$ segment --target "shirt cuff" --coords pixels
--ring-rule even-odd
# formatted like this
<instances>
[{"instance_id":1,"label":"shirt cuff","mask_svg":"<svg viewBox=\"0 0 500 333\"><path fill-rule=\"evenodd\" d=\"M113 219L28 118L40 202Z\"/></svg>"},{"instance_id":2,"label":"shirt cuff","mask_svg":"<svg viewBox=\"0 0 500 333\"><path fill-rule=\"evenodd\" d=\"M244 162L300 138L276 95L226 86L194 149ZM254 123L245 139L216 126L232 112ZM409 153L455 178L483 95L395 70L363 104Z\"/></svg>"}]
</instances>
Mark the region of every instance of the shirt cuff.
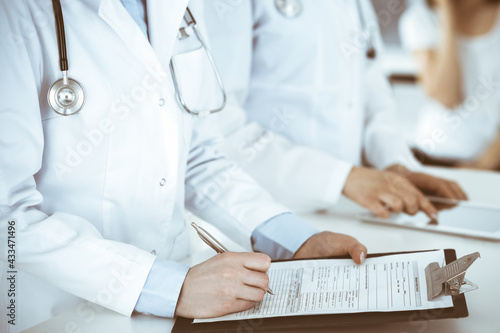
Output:
<instances>
[{"instance_id":1,"label":"shirt cuff","mask_svg":"<svg viewBox=\"0 0 500 333\"><path fill-rule=\"evenodd\" d=\"M252 235L252 244L254 251L268 254L273 260L280 259L291 259L295 253L310 237L319 232L319 230L313 227L292 213L283 213L272 218L260 224L254 231Z\"/></svg>"},{"instance_id":2,"label":"shirt cuff","mask_svg":"<svg viewBox=\"0 0 500 333\"><path fill-rule=\"evenodd\" d=\"M180 292L189 268L186 266L173 261L159 259L157 258L153 264L135 307L136 311L163 317L174 318L175 311Z\"/></svg>"}]
</instances>

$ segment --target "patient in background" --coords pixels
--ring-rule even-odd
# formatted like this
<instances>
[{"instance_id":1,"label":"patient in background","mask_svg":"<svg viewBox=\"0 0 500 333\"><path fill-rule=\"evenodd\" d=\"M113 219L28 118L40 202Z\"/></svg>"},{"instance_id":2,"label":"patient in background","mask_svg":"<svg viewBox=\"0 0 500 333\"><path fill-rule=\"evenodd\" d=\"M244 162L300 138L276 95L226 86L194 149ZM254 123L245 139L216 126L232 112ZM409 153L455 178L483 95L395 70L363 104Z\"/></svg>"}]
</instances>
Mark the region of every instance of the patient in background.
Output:
<instances>
[{"instance_id":1,"label":"patient in background","mask_svg":"<svg viewBox=\"0 0 500 333\"><path fill-rule=\"evenodd\" d=\"M414 146L426 157L424 161L433 164L445 163L456 166L495 170L500 170L500 21L500 0L415 0L402 18L400 25L401 38L405 47L413 53L418 65L420 83L428 98L420 114L416 129Z\"/></svg>"}]
</instances>

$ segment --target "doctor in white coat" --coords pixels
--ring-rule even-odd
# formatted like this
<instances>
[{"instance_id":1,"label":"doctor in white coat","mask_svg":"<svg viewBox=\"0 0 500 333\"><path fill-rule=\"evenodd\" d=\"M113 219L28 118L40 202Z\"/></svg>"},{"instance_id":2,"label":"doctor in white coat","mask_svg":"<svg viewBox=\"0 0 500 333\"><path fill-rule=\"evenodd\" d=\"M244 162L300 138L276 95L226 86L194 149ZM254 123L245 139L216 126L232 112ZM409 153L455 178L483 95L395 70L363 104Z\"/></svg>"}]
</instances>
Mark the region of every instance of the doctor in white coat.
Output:
<instances>
[{"instance_id":1,"label":"doctor in white coat","mask_svg":"<svg viewBox=\"0 0 500 333\"><path fill-rule=\"evenodd\" d=\"M350 253L358 264L365 258L366 248L349 236L315 230L278 204L249 177L220 154L210 120L197 120L178 105L168 65L173 57L184 78L181 83L194 108L217 102L205 96L221 96L209 93L211 69L203 66L204 50L198 46L187 48L178 38L187 1L139 0L96 0L62 1L69 62L69 76L84 85L86 101L80 113L69 116L59 115L48 106L47 97L50 86L61 77L54 19L51 0L0 0L0 101L0 222L1 332L17 332L60 313L87 300L126 315L135 310L162 316L210 317L249 308L263 297L268 284L269 257L263 254L245 253L225 253L190 269L176 262L188 255L190 248L183 214L185 205L207 221L212 222L238 242L276 258L283 258ZM82 317L88 319L89 308L79 307ZM223 182L229 173L232 182Z\"/></svg>"},{"instance_id":2,"label":"doctor in white coat","mask_svg":"<svg viewBox=\"0 0 500 333\"><path fill-rule=\"evenodd\" d=\"M339 0L302 1L298 0L248 0L235 3L214 2L206 8L206 22L216 60L229 92L228 112L217 115L219 127L226 137L225 150L229 157L241 163L245 170L270 191L273 197L297 210L308 211L333 207L342 193L382 217L388 217L389 213L403 211L412 215L421 210L434 218L438 211L426 198L423 193L465 200L466 195L455 182L435 177L419 172L420 165L413 157L395 122L395 110L389 86L376 61L367 57L370 39L367 35L374 36L372 43L378 45L378 24L369 1ZM363 154L366 163L382 171L361 167ZM359 5L364 10L360 16Z\"/></svg>"}]
</instances>

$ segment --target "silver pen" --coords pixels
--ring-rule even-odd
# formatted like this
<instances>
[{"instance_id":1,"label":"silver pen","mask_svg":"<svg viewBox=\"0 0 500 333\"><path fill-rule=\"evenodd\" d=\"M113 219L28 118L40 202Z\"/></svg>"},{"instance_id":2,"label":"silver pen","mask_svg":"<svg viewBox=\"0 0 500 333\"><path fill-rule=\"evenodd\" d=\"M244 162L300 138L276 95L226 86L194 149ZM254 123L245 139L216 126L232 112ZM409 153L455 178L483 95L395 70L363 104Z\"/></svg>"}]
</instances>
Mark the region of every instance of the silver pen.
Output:
<instances>
[{"instance_id":1,"label":"silver pen","mask_svg":"<svg viewBox=\"0 0 500 333\"><path fill-rule=\"evenodd\" d=\"M194 222L190 223L195 229L196 230L198 235L202 240L219 254L230 251L225 247L208 232L206 230L199 226ZM274 294L270 288L268 288L266 292L274 296Z\"/></svg>"}]
</instances>

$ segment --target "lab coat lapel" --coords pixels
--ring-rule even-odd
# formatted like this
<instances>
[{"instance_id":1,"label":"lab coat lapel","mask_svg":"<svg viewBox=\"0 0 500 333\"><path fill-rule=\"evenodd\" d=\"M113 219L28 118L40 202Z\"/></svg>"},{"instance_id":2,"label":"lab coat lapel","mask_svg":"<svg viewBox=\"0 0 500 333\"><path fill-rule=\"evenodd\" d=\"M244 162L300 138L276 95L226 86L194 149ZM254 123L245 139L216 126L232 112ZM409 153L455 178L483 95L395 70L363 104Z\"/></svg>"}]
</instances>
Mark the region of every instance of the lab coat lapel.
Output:
<instances>
[{"instance_id":1,"label":"lab coat lapel","mask_svg":"<svg viewBox=\"0 0 500 333\"><path fill-rule=\"evenodd\" d=\"M145 64L145 69L157 75L158 71L169 73L169 63L177 37L181 21L189 0L147 0L149 42L137 24L129 14L119 0L100 0L99 15L115 32L137 58ZM172 84L167 82L171 96L163 95L165 106L165 112L158 113L159 120L163 127L166 134L162 139L167 150L168 157L165 167L165 171L168 175L169 191L170 195L166 201L168 205L164 208L173 212L174 207L177 182L179 162L182 154L180 146L183 133L182 118L176 101Z\"/></svg>"},{"instance_id":2,"label":"lab coat lapel","mask_svg":"<svg viewBox=\"0 0 500 333\"><path fill-rule=\"evenodd\" d=\"M178 30L181 24L189 0L147 0L147 7L149 38L149 41L121 3L120 0L85 0L90 2L94 7L98 7L98 14L115 32L129 48L142 62L146 62L149 68L156 67L159 61L163 68L168 70L168 66L175 44L177 40Z\"/></svg>"},{"instance_id":3,"label":"lab coat lapel","mask_svg":"<svg viewBox=\"0 0 500 333\"><path fill-rule=\"evenodd\" d=\"M182 22L183 18L188 2L188 0L147 0L147 6L148 20L150 41L157 56L164 68L167 68L176 42L179 28Z\"/></svg>"},{"instance_id":4,"label":"lab coat lapel","mask_svg":"<svg viewBox=\"0 0 500 333\"><path fill-rule=\"evenodd\" d=\"M95 13L98 13L100 7L101 1L102 0L81 0L81 2L86 3L88 7L92 9Z\"/></svg>"},{"instance_id":5,"label":"lab coat lapel","mask_svg":"<svg viewBox=\"0 0 500 333\"><path fill-rule=\"evenodd\" d=\"M158 62L155 54L148 40L140 28L119 0L101 0L98 11L99 16L113 29L118 36L128 47L135 56L142 62L149 66Z\"/></svg>"}]
</instances>

